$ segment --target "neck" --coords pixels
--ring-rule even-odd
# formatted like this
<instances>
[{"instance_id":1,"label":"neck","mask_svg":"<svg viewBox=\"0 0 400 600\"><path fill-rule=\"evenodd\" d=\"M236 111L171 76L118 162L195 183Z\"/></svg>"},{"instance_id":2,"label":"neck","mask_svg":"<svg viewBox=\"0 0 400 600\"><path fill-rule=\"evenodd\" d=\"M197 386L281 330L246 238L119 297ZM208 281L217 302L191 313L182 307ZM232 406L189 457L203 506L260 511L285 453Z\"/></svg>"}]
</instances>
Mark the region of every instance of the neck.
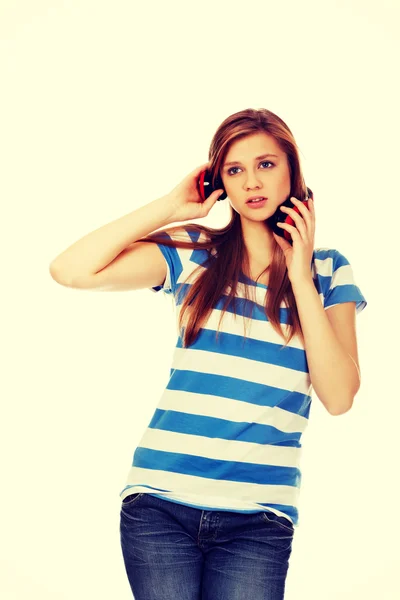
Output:
<instances>
[{"instance_id":1,"label":"neck","mask_svg":"<svg viewBox=\"0 0 400 600\"><path fill-rule=\"evenodd\" d=\"M243 238L249 257L250 264L254 264L264 268L272 261L272 256L276 243L276 242L271 231L265 222L242 222L242 232Z\"/></svg>"}]
</instances>

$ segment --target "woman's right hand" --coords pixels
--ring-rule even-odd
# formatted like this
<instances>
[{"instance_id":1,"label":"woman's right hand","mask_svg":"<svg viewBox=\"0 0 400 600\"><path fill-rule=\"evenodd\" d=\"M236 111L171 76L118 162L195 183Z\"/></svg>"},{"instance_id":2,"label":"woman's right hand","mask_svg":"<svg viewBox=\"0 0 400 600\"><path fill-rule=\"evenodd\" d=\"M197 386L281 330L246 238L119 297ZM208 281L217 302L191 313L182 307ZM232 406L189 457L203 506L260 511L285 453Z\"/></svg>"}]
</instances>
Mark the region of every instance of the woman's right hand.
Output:
<instances>
[{"instance_id":1,"label":"woman's right hand","mask_svg":"<svg viewBox=\"0 0 400 600\"><path fill-rule=\"evenodd\" d=\"M198 179L202 171L206 170L209 166L209 161L195 169L184 178L167 196L167 201L171 203L172 221L182 221L206 217L219 197L223 192L222 188L216 190L203 202L198 190Z\"/></svg>"}]
</instances>

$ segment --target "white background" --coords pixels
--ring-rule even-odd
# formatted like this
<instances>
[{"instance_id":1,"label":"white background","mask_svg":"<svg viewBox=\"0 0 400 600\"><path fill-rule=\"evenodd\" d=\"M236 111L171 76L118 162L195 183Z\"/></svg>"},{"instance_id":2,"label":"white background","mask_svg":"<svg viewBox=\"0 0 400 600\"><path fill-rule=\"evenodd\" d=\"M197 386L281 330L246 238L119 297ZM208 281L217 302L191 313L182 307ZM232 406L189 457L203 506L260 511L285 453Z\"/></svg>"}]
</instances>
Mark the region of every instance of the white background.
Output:
<instances>
[{"instance_id":1,"label":"white background","mask_svg":"<svg viewBox=\"0 0 400 600\"><path fill-rule=\"evenodd\" d=\"M36 599L44 600L131 599L119 541L120 497L136 446L155 409L167 381L177 333L172 304L161 292L97 293L64 288L51 279L48 264L69 245L91 231L171 191L192 169L208 161L208 148L215 130L227 116L245 108L269 108L289 125L299 145L306 183L315 191L316 246L336 248L347 257L369 306L356 318L362 383L351 411L339 417L331 417L314 394L309 427L303 437L302 487L299 507L301 524L295 533L285 596L289 600L399 599L399 449L398 326L399 154L399 5L395 0L247 2L144 2L84 0L2 0L0 7L0 152L2 312L0 594L5 600ZM200 224L223 227L228 219L228 203L220 201Z\"/></svg>"}]
</instances>

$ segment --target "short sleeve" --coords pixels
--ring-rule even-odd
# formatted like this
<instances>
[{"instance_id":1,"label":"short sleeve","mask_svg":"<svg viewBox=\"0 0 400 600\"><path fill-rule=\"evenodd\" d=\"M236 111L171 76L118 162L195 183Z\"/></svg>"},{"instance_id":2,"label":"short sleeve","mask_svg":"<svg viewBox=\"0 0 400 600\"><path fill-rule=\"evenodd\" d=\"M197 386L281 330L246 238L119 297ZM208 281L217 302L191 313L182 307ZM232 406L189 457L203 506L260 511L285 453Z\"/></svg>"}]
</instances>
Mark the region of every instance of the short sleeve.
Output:
<instances>
[{"instance_id":1,"label":"short sleeve","mask_svg":"<svg viewBox=\"0 0 400 600\"><path fill-rule=\"evenodd\" d=\"M182 242L199 243L199 246L187 247L168 246L162 243L156 243L165 260L166 264L166 279L162 285L147 288L153 292L157 292L162 290L167 294L173 295L176 303L180 304L192 283L198 275L197 271L200 266L206 269L211 255L215 255L215 250L213 247L210 251L201 247L203 242L208 242L210 239L206 232L192 229L188 226L183 226L173 229L168 232L164 231L159 233L167 240L171 240L177 242ZM192 276L194 271L196 272L193 279Z\"/></svg>"},{"instance_id":2,"label":"short sleeve","mask_svg":"<svg viewBox=\"0 0 400 600\"><path fill-rule=\"evenodd\" d=\"M159 286L155 286L148 288L153 292L158 292L161 290L167 294L172 294L175 292L175 288L177 277L177 273L182 270L182 267L178 252L176 248L168 246L158 243L157 245L165 259L167 271L165 280L163 284ZM162 236L168 239L173 239L165 232L163 232Z\"/></svg>"},{"instance_id":3,"label":"short sleeve","mask_svg":"<svg viewBox=\"0 0 400 600\"><path fill-rule=\"evenodd\" d=\"M325 258L323 278L324 282L323 288L324 304L324 309L327 309L338 304L353 301L356 303L356 314L360 313L367 305L367 301L356 283L352 267L346 257L337 250L331 250Z\"/></svg>"},{"instance_id":4,"label":"short sleeve","mask_svg":"<svg viewBox=\"0 0 400 600\"><path fill-rule=\"evenodd\" d=\"M147 288L154 292L159 292L161 289L164 293L172 295L178 300L177 291L185 278L198 264L198 258L202 252L194 252L192 248L184 248L173 246L169 246L162 243L156 243L165 260L166 266L166 277L163 285ZM198 241L199 237L198 233L191 231L184 226L172 229L168 232L159 232L161 236L167 240L175 241L192 242Z\"/></svg>"}]
</instances>

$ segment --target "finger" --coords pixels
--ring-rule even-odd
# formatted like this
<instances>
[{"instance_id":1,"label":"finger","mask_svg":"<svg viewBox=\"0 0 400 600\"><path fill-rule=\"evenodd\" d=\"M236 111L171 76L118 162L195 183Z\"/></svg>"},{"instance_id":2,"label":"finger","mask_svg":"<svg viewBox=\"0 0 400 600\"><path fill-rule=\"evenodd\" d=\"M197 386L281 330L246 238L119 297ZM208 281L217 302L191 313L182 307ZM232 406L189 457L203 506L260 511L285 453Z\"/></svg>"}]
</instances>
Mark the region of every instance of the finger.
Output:
<instances>
[{"instance_id":1,"label":"finger","mask_svg":"<svg viewBox=\"0 0 400 600\"><path fill-rule=\"evenodd\" d=\"M295 198L290 199L293 200L293 204L297 207L307 225L307 229L312 234L315 228L315 214L313 210L314 207L313 202L308 203L310 208L306 207L303 202L301 202ZM309 202L311 199L309 197Z\"/></svg>"},{"instance_id":2,"label":"finger","mask_svg":"<svg viewBox=\"0 0 400 600\"><path fill-rule=\"evenodd\" d=\"M301 239L305 241L303 237L298 230L297 227L292 226L286 223L277 223L277 225L288 231L291 235L293 240L296 239L298 240Z\"/></svg>"},{"instance_id":3,"label":"finger","mask_svg":"<svg viewBox=\"0 0 400 600\"><path fill-rule=\"evenodd\" d=\"M304 202L302 202L295 198L291 198L292 203L297 207L300 213L306 221L308 223L310 219L310 215L311 211L305 206Z\"/></svg>"},{"instance_id":4,"label":"finger","mask_svg":"<svg viewBox=\"0 0 400 600\"><path fill-rule=\"evenodd\" d=\"M277 243L284 251L291 247L291 245L289 241L273 232L274 237Z\"/></svg>"},{"instance_id":5,"label":"finger","mask_svg":"<svg viewBox=\"0 0 400 600\"><path fill-rule=\"evenodd\" d=\"M224 192L220 189L216 190L214 190L210 195L203 203L203 204L207 209L212 207L217 201L220 196Z\"/></svg>"},{"instance_id":6,"label":"finger","mask_svg":"<svg viewBox=\"0 0 400 600\"><path fill-rule=\"evenodd\" d=\"M195 169L192 172L193 175L195 175L199 174L204 170L208 169L210 165L210 161L199 166Z\"/></svg>"},{"instance_id":7,"label":"finger","mask_svg":"<svg viewBox=\"0 0 400 600\"><path fill-rule=\"evenodd\" d=\"M310 221L304 218L300 215L293 209L286 207L281 207L282 212L288 213L295 223L296 227L301 233L302 238L305 239L307 232L307 228L311 227ZM310 217L307 218L310 219Z\"/></svg>"}]
</instances>

